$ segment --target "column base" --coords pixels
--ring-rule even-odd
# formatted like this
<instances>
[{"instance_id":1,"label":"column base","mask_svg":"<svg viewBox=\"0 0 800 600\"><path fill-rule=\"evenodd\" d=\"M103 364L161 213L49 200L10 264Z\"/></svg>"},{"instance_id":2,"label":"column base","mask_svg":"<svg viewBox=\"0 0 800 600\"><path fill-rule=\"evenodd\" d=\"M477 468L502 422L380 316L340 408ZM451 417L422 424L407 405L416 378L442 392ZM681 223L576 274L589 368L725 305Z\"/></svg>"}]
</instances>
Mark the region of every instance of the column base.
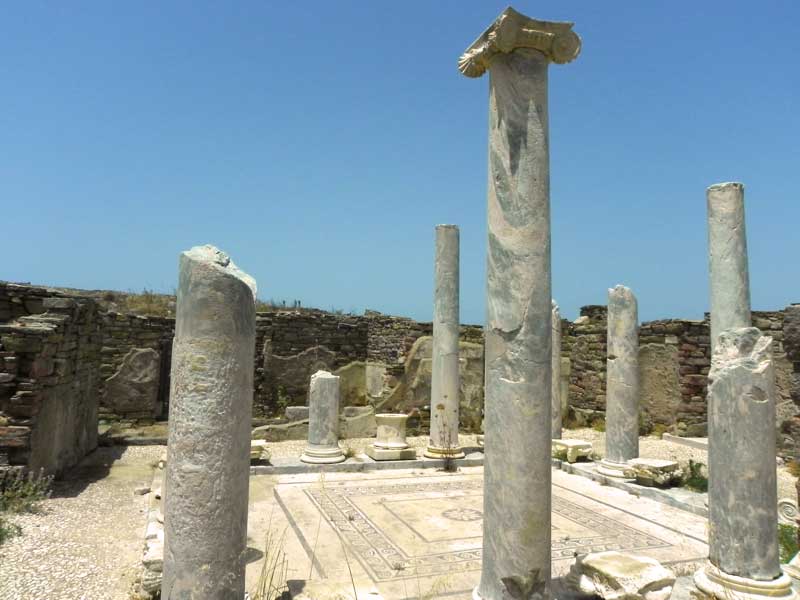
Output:
<instances>
[{"instance_id":1,"label":"column base","mask_svg":"<svg viewBox=\"0 0 800 600\"><path fill-rule=\"evenodd\" d=\"M762 600L771 598L785 600L798 600L798 594L792 589L791 579L784 573L774 580L763 581L727 574L710 563L694 574L694 585L703 593L710 597L719 600Z\"/></svg>"},{"instance_id":2,"label":"column base","mask_svg":"<svg viewBox=\"0 0 800 600\"><path fill-rule=\"evenodd\" d=\"M465 453L460 447L450 448L434 447L436 446L429 445L424 452L424 457L435 459L444 459L448 458L453 459L465 458Z\"/></svg>"},{"instance_id":3,"label":"column base","mask_svg":"<svg viewBox=\"0 0 800 600\"><path fill-rule=\"evenodd\" d=\"M376 461L393 460L411 460L416 458L416 450L412 448L383 448L373 445L369 445L364 449L365 454Z\"/></svg>"},{"instance_id":4,"label":"column base","mask_svg":"<svg viewBox=\"0 0 800 600\"><path fill-rule=\"evenodd\" d=\"M610 461L603 459L598 463L597 472L606 476L624 479L635 479L635 474L632 468L626 463L619 463Z\"/></svg>"},{"instance_id":5,"label":"column base","mask_svg":"<svg viewBox=\"0 0 800 600\"><path fill-rule=\"evenodd\" d=\"M800 553L797 553L794 557L790 562L783 567L784 572L793 579L800 582Z\"/></svg>"},{"instance_id":6,"label":"column base","mask_svg":"<svg viewBox=\"0 0 800 600\"><path fill-rule=\"evenodd\" d=\"M342 462L346 460L343 450L337 446L336 448L331 448L327 449L321 448L315 448L307 447L301 456L300 461L311 464L330 464Z\"/></svg>"}]
</instances>

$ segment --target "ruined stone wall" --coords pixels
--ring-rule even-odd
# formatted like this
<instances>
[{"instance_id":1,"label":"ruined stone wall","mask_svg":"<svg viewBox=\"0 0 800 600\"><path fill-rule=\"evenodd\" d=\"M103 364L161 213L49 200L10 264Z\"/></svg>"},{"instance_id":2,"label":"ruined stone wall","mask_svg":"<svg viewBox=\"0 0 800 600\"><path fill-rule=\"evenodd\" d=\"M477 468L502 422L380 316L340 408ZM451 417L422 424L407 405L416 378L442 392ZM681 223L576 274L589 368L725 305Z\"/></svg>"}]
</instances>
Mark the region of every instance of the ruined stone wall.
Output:
<instances>
[{"instance_id":1,"label":"ruined stone wall","mask_svg":"<svg viewBox=\"0 0 800 600\"><path fill-rule=\"evenodd\" d=\"M646 431L659 423L679 435L705 436L707 427L706 387L710 361L710 324L708 314L703 321L674 319L645 322L640 325L640 359L642 427ZM586 306L581 309L581 316L573 323L563 322L562 354L572 359L572 369L570 379L570 404L578 421L588 424L595 419L604 417L605 406L606 306ZM797 415L800 410L800 393L797 374L800 370L800 310L790 307L783 311L753 311L753 325L774 338L773 355L776 375L778 424L786 433L779 442L783 448L795 445L792 427L797 427ZM791 328L796 317L798 334L785 343L785 327Z\"/></svg>"},{"instance_id":2,"label":"ruined stone wall","mask_svg":"<svg viewBox=\"0 0 800 600\"><path fill-rule=\"evenodd\" d=\"M100 366L101 324L94 301L88 298L69 297L41 288L0 283L0 468L26 467L33 470L56 474L75 464L97 445L98 378Z\"/></svg>"},{"instance_id":3,"label":"ruined stone wall","mask_svg":"<svg viewBox=\"0 0 800 600\"><path fill-rule=\"evenodd\" d=\"M107 418L128 418L133 419L166 418L168 411L169 389L169 373L171 361L171 351L175 325L174 318L134 315L108 312L101 315L102 321L103 342L101 352L100 381L99 387L101 416Z\"/></svg>"}]
</instances>

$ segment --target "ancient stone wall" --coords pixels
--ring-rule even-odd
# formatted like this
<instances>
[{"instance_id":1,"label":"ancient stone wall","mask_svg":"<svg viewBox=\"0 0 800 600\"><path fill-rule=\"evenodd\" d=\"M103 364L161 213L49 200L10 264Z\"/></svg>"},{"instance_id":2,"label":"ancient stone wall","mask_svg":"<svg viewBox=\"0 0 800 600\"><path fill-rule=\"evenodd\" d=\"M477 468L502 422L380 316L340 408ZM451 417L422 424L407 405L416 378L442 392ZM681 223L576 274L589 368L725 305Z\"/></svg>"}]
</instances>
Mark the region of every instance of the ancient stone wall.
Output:
<instances>
[{"instance_id":1,"label":"ancient stone wall","mask_svg":"<svg viewBox=\"0 0 800 600\"><path fill-rule=\"evenodd\" d=\"M98 382L100 367L101 323L94 300L87 298L67 297L43 288L0 283L0 468L26 467L33 470L56 474L75 464L97 445Z\"/></svg>"},{"instance_id":2,"label":"ancient stone wall","mask_svg":"<svg viewBox=\"0 0 800 600\"><path fill-rule=\"evenodd\" d=\"M138 419L149 418L166 418L168 411L169 387L169 374L175 323L173 318L124 314L108 312L102 314L103 345L101 351L100 384L100 413L102 417Z\"/></svg>"},{"instance_id":3,"label":"ancient stone wall","mask_svg":"<svg viewBox=\"0 0 800 600\"><path fill-rule=\"evenodd\" d=\"M706 433L706 398L707 376L710 365L710 322L707 314L703 321L670 319L642 323L640 327L640 358L642 429L646 431L658 423L680 435L703 437ZM574 322L563 322L562 355L571 357L572 367L570 379L570 405L578 421L587 424L605 415L606 306L582 306L580 317ZM797 416L800 411L800 393L797 374L800 370L800 311L794 305L781 312L753 311L753 324L775 340L773 356L778 394L778 425L786 432L779 441L784 448L795 445L796 436L790 435L798 421ZM798 334L788 336L789 342L785 344L785 328L791 329L796 317Z\"/></svg>"}]
</instances>

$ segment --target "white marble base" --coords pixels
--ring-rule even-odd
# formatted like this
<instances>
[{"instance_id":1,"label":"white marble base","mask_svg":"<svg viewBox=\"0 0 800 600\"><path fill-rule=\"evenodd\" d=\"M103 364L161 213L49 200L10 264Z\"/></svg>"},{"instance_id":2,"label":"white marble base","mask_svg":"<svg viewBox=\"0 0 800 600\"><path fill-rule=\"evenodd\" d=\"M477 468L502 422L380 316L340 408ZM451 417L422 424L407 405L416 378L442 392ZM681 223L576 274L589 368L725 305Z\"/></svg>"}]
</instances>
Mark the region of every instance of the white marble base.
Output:
<instances>
[{"instance_id":1,"label":"white marble base","mask_svg":"<svg viewBox=\"0 0 800 600\"><path fill-rule=\"evenodd\" d=\"M619 463L608 461L604 459L598 463L597 472L606 476L624 479L633 479L635 476L633 469L626 463Z\"/></svg>"},{"instance_id":2,"label":"white marble base","mask_svg":"<svg viewBox=\"0 0 800 600\"><path fill-rule=\"evenodd\" d=\"M329 464L342 462L346 460L343 450L338 446L335 448L324 449L307 447L299 459L303 462L311 464Z\"/></svg>"},{"instance_id":3,"label":"white marble base","mask_svg":"<svg viewBox=\"0 0 800 600\"><path fill-rule=\"evenodd\" d=\"M576 462L581 458L590 458L593 448L591 442L574 439L552 439L552 454L555 458L557 454L566 453L566 461L571 464Z\"/></svg>"},{"instance_id":4,"label":"white marble base","mask_svg":"<svg viewBox=\"0 0 800 600\"><path fill-rule=\"evenodd\" d=\"M769 598L785 600L798 600L798 596L792 587L790 578L785 574L771 581L762 581L731 575L721 571L710 563L703 568L696 572L694 576L694 582L698 589L708 596L720 600L763 600Z\"/></svg>"},{"instance_id":5,"label":"white marble base","mask_svg":"<svg viewBox=\"0 0 800 600\"><path fill-rule=\"evenodd\" d=\"M412 448L381 448L374 445L369 445L364 450L365 454L374 460L378 461L393 460L412 460L416 458L416 450Z\"/></svg>"},{"instance_id":6,"label":"white marble base","mask_svg":"<svg viewBox=\"0 0 800 600\"><path fill-rule=\"evenodd\" d=\"M456 459L465 458L465 453L460 447L452 448L441 448L429 445L424 452L424 457L435 459L443 459L447 458Z\"/></svg>"}]
</instances>

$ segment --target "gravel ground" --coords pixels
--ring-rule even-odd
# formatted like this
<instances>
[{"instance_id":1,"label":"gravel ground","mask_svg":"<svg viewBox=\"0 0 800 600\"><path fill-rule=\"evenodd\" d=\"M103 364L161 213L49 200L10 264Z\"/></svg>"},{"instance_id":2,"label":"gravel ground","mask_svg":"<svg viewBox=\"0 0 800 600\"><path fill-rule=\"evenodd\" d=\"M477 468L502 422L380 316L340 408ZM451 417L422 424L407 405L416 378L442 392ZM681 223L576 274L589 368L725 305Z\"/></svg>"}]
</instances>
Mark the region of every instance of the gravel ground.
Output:
<instances>
[{"instance_id":1,"label":"gravel ground","mask_svg":"<svg viewBox=\"0 0 800 600\"><path fill-rule=\"evenodd\" d=\"M159 446L99 448L61 481L55 483L52 497L42 503L40 513L15 516L11 519L22 529L22 533L0 546L0 599L9 600L127 600L134 580L139 575L145 520L146 496L134 495L134 488L149 485L152 479L152 464L162 455L164 448Z\"/></svg>"}]
</instances>

